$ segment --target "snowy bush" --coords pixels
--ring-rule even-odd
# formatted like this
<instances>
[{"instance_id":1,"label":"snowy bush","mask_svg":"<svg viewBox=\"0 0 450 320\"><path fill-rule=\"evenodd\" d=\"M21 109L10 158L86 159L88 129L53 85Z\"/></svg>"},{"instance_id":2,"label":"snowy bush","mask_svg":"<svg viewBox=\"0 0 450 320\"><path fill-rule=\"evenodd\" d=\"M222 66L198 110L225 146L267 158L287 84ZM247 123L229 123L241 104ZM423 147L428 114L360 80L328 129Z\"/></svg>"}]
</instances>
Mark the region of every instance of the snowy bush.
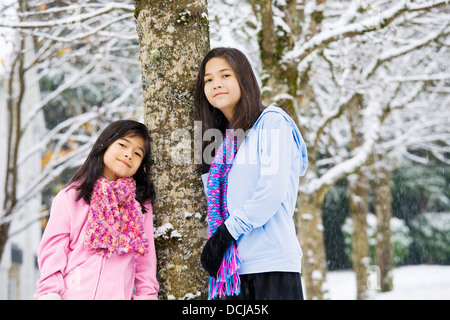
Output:
<instances>
[{"instance_id":1,"label":"snowy bush","mask_svg":"<svg viewBox=\"0 0 450 320\"><path fill-rule=\"evenodd\" d=\"M411 221L411 232L414 238L414 241L420 255L424 262L450 264L450 212L434 212L432 213L424 213L418 216Z\"/></svg>"},{"instance_id":2,"label":"snowy bush","mask_svg":"<svg viewBox=\"0 0 450 320\"><path fill-rule=\"evenodd\" d=\"M391 243L393 247L394 261L394 265L400 265L407 255L412 241L412 239L409 234L410 232L404 221L393 216L390 221L391 231ZM377 219L374 214L370 213L367 216L367 221L368 227L367 231L369 239L369 247L371 260L371 264L375 264L376 240ZM347 217L342 227L343 235L344 233L345 251L350 261L352 260L352 248L351 244L353 231L353 225L351 217Z\"/></svg>"}]
</instances>

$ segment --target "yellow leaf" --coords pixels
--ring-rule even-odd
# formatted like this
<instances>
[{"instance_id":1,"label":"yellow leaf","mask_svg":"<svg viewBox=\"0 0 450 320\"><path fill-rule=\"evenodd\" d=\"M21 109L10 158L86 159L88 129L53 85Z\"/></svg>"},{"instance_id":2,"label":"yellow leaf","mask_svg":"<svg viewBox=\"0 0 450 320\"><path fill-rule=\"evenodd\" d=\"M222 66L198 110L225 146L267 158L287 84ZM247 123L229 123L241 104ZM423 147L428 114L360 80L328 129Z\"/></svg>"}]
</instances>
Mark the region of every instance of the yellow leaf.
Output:
<instances>
[{"instance_id":1,"label":"yellow leaf","mask_svg":"<svg viewBox=\"0 0 450 320\"><path fill-rule=\"evenodd\" d=\"M94 127L93 127L89 122L85 123L81 126L84 127L89 134L92 134L94 130Z\"/></svg>"},{"instance_id":2,"label":"yellow leaf","mask_svg":"<svg viewBox=\"0 0 450 320\"><path fill-rule=\"evenodd\" d=\"M41 166L43 169L50 160L53 155L53 151L48 151L50 152L47 152L41 160Z\"/></svg>"}]
</instances>

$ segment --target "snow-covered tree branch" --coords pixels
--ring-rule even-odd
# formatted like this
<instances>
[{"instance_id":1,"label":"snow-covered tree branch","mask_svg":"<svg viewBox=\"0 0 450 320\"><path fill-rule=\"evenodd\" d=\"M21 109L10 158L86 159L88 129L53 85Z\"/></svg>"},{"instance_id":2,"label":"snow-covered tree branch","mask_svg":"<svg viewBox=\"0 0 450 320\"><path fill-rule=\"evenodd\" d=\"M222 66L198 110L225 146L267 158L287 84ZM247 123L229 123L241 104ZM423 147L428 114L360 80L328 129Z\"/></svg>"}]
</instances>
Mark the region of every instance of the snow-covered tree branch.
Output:
<instances>
[{"instance_id":1,"label":"snow-covered tree branch","mask_svg":"<svg viewBox=\"0 0 450 320\"><path fill-rule=\"evenodd\" d=\"M409 0L396 1L391 7L384 10L379 6L375 15L371 15L356 22L336 27L332 26L315 35L305 43L298 42L291 51L285 54L284 58L286 62L296 61L300 62L313 51L319 48L324 47L333 42L346 37L352 37L383 28L392 22L398 17L406 12L423 11L429 10L433 8L437 8L448 4L446 0L436 1L430 1L420 4L414 3ZM347 21L352 21L355 17L351 18L347 17ZM386 5L386 1L383 1L383 5ZM351 7L354 14L354 7ZM389 0L388 4L393 4Z\"/></svg>"},{"instance_id":2,"label":"snow-covered tree branch","mask_svg":"<svg viewBox=\"0 0 450 320\"><path fill-rule=\"evenodd\" d=\"M89 22L94 18L100 17L115 10L122 10L126 12L134 12L134 7L135 6L107 1L102 4L91 4L69 5L62 7L30 12L23 12L9 17L7 16L0 19L0 27L15 29L24 29L47 28L62 26L67 26ZM51 18L56 14L61 14L61 13L65 14L63 18L55 19ZM19 18L20 20L30 18L30 17L35 21L13 21ZM82 9L90 11L86 13L81 13ZM44 4L40 4L40 6L45 6L45 2ZM129 18L129 13L125 17Z\"/></svg>"}]
</instances>

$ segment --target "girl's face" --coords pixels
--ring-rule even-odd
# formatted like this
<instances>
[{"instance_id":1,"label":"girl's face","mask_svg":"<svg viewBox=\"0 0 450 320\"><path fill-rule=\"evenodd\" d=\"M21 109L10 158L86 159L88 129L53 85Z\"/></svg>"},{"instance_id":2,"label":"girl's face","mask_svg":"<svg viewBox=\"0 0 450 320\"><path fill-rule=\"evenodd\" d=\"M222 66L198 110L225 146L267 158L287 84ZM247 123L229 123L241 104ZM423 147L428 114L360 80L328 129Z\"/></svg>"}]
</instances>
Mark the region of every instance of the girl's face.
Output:
<instances>
[{"instance_id":1,"label":"girl's face","mask_svg":"<svg viewBox=\"0 0 450 320\"><path fill-rule=\"evenodd\" d=\"M144 149L145 143L143 138L133 134L131 134L118 139L111 144L106 150L103 157L104 168L103 171L103 176L109 180L114 181L120 178L131 177L136 173L142 162L144 155Z\"/></svg>"},{"instance_id":2,"label":"girl's face","mask_svg":"<svg viewBox=\"0 0 450 320\"><path fill-rule=\"evenodd\" d=\"M210 59L207 63L205 67L204 88L204 92L207 99L212 106L220 110L225 116L230 121L234 113L234 110L241 97L241 89L236 74L225 58L218 57Z\"/></svg>"}]
</instances>

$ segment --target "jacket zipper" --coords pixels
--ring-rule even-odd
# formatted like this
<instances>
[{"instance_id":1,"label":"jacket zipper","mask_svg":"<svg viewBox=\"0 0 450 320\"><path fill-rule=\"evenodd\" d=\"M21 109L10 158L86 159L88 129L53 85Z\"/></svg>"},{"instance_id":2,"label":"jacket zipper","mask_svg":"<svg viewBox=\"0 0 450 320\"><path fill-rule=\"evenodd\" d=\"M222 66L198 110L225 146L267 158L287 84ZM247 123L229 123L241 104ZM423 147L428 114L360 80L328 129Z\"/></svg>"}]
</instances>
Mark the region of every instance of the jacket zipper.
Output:
<instances>
[{"instance_id":1,"label":"jacket zipper","mask_svg":"<svg viewBox=\"0 0 450 320\"><path fill-rule=\"evenodd\" d=\"M96 300L96 297L98 290L99 285L102 272L106 258L103 256L101 256L100 266L98 272L97 279L94 292L93 295L93 300Z\"/></svg>"}]
</instances>

